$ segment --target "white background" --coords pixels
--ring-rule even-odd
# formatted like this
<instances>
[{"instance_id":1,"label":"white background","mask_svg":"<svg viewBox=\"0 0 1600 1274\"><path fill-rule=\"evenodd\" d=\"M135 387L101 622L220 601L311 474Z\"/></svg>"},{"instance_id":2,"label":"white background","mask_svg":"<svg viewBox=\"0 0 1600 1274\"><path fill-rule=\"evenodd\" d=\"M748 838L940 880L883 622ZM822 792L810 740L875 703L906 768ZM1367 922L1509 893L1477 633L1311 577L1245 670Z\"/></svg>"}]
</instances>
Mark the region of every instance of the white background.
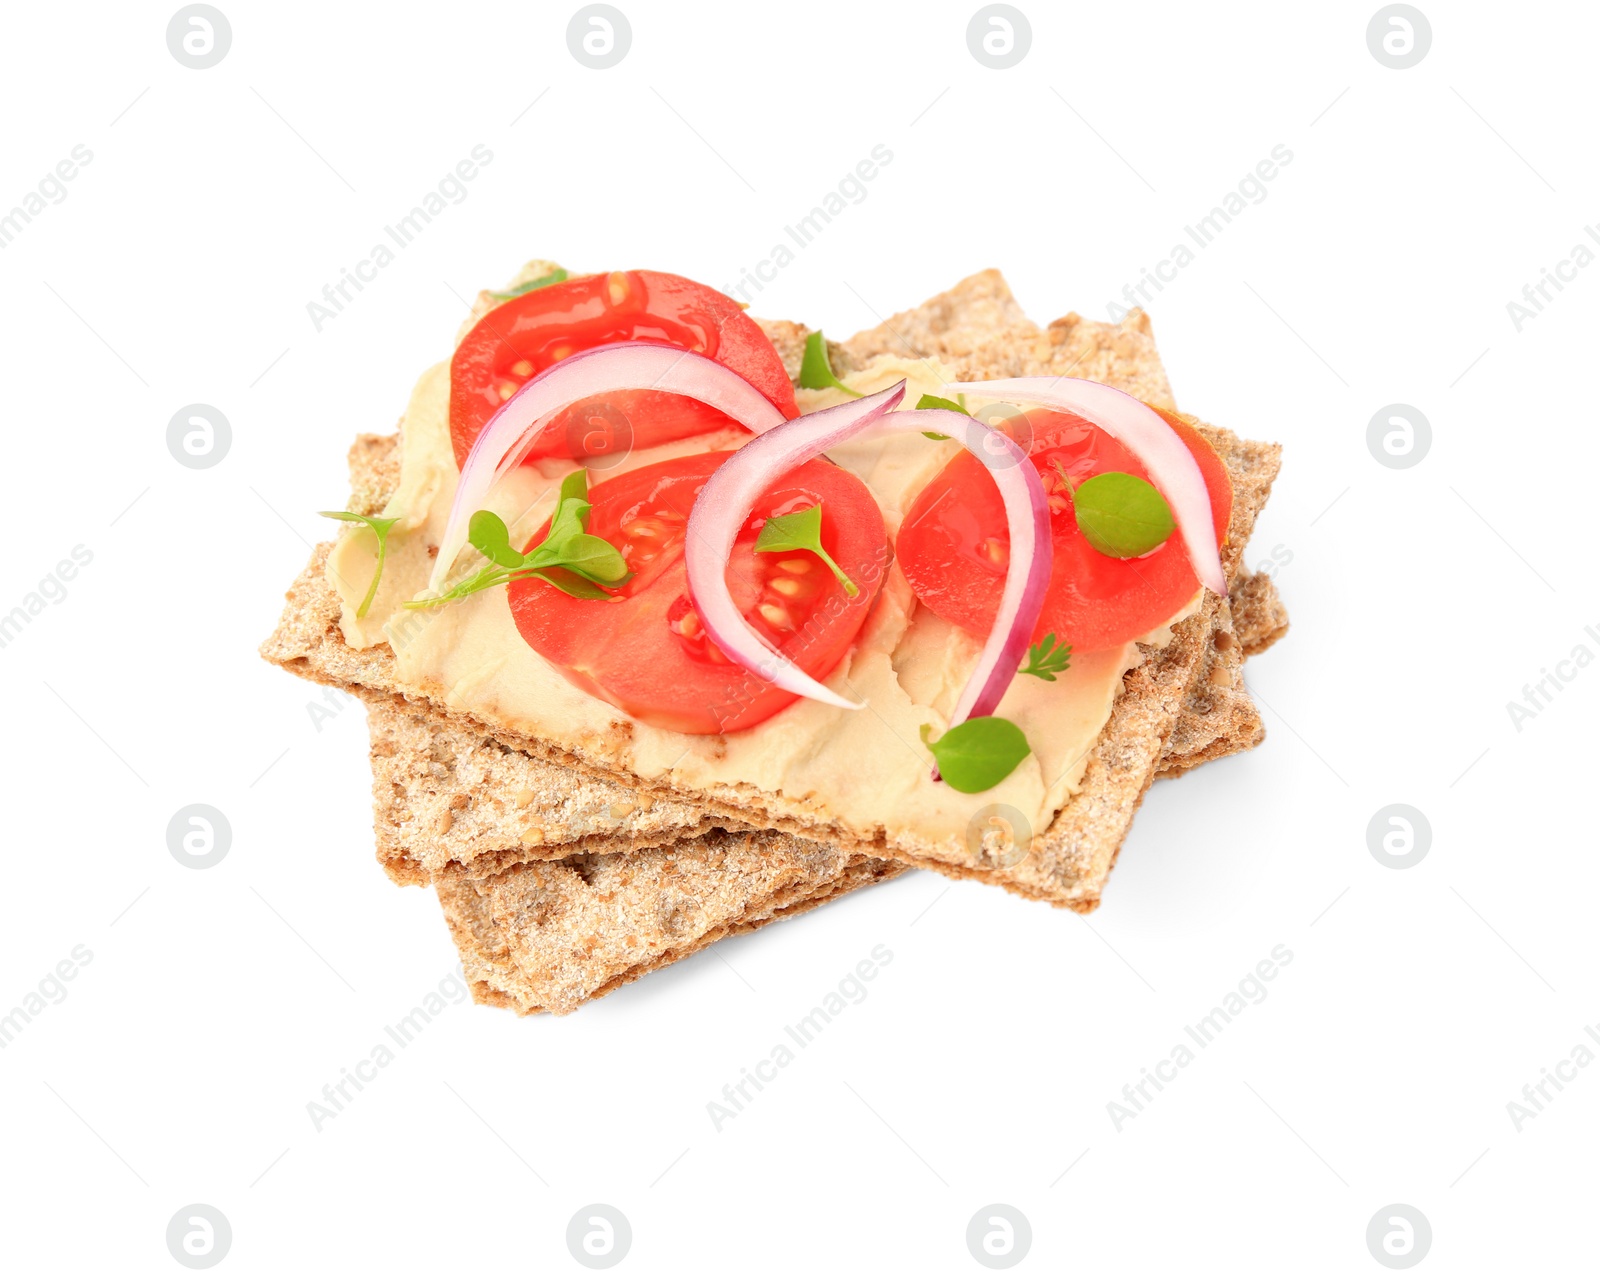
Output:
<instances>
[{"instance_id":1,"label":"white background","mask_svg":"<svg viewBox=\"0 0 1600 1274\"><path fill-rule=\"evenodd\" d=\"M596 1200L628 1215L633 1269L976 1268L963 1236L975 1210L1004 1201L1031 1220L1030 1269L1376 1270L1364 1233L1379 1208L1406 1202L1432 1222L1431 1269L1569 1269L1591 1260L1598 1065L1518 1129L1506 1107L1600 1023L1594 932L1593 721L1600 670L1587 669L1519 732L1505 706L1600 626L1594 567L1594 352L1600 268L1585 269L1519 334L1505 306L1599 221L1593 6L1425 4L1434 45L1413 70L1379 66L1364 37L1375 4L1051 5L1025 0L1033 48L1014 70L987 70L967 52L969 5L623 3L634 44L614 70L587 70L567 52L567 6L220 4L233 26L229 56L198 72L168 54L163 4L13 7L0 56L0 207L10 207L80 142L94 160L0 255L0 340L6 370L4 611L81 543L94 560L0 655L9 755L1 1014L82 943L93 960L0 1054L0 1188L10 1269L176 1270L163 1234L184 1204L210 1203L233 1225L226 1269L568 1269L567 1219ZM1286 450L1250 559L1279 558L1292 635L1248 670L1269 728L1265 746L1151 791L1100 909L1090 920L921 872L704 954L560 1020L454 1006L320 1132L305 1108L455 965L432 895L391 886L372 860L364 718L353 704L315 729L316 692L254 656L342 485L351 435L390 429L419 370L446 355L466 297L540 255L582 270L648 266L729 284L880 142L894 160L754 306L845 335L994 265L1040 323L1073 309L1094 318L1280 142L1294 161L1148 308L1181 407ZM480 142L495 158L450 209L319 334L305 306ZM747 1110L715 1132L705 1107L879 943L894 962ZM1279 943L1294 957L1257 1003L1120 1132L1106 1109ZM167 820L193 801L225 811L234 845L217 868L190 871L167 853ZM193 472L167 454L167 420L194 401L219 407L234 429L225 462ZM1374 861L1366 824L1393 801L1425 812L1433 849L1408 871ZM1368 419L1401 401L1433 424L1425 461L1391 471L1367 451Z\"/></svg>"}]
</instances>

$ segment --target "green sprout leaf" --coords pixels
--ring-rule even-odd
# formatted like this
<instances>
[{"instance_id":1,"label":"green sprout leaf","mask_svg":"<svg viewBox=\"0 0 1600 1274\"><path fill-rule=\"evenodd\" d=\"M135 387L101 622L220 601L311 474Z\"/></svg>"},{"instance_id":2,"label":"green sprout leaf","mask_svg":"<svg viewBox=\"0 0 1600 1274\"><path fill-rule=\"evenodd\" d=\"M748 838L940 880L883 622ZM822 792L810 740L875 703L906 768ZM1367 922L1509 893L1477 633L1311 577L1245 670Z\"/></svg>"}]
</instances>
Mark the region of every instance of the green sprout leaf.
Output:
<instances>
[{"instance_id":1,"label":"green sprout leaf","mask_svg":"<svg viewBox=\"0 0 1600 1274\"><path fill-rule=\"evenodd\" d=\"M938 740L930 741L931 726L923 725L921 732L923 741L935 758L941 778L956 791L971 793L986 791L1000 783L1029 755L1031 749L1021 729L1006 719L990 716L972 718L946 731Z\"/></svg>"},{"instance_id":2,"label":"green sprout leaf","mask_svg":"<svg viewBox=\"0 0 1600 1274\"><path fill-rule=\"evenodd\" d=\"M551 528L544 543L550 545L559 545L572 536L585 532L591 506L587 499L587 470L580 468L562 480L557 507L552 517Z\"/></svg>"},{"instance_id":3,"label":"green sprout leaf","mask_svg":"<svg viewBox=\"0 0 1600 1274\"><path fill-rule=\"evenodd\" d=\"M563 479L560 486L558 499L561 504L570 501L587 501L588 487L588 471L580 467Z\"/></svg>"},{"instance_id":4,"label":"green sprout leaf","mask_svg":"<svg viewBox=\"0 0 1600 1274\"><path fill-rule=\"evenodd\" d=\"M836 388L857 399L863 395L845 386L834 374L829 361L825 339L820 330L811 332L806 339L799 377L799 385L804 388L819 389Z\"/></svg>"},{"instance_id":5,"label":"green sprout leaf","mask_svg":"<svg viewBox=\"0 0 1600 1274\"><path fill-rule=\"evenodd\" d=\"M823 547L820 538L822 506L818 504L794 513L768 518L760 531L755 548L756 552L810 551L822 559L842 585L848 596L853 597L859 595L859 588L845 573Z\"/></svg>"},{"instance_id":6,"label":"green sprout leaf","mask_svg":"<svg viewBox=\"0 0 1600 1274\"><path fill-rule=\"evenodd\" d=\"M550 570L533 569L524 573L530 576L540 578L561 591L581 600L607 600L611 596L597 585L587 579L558 568Z\"/></svg>"},{"instance_id":7,"label":"green sprout leaf","mask_svg":"<svg viewBox=\"0 0 1600 1274\"><path fill-rule=\"evenodd\" d=\"M1044 638L1030 646L1028 663L1019 670L1019 674L1035 676L1048 682L1054 682L1058 674L1068 671L1073 646L1059 643L1054 633L1048 633Z\"/></svg>"},{"instance_id":8,"label":"green sprout leaf","mask_svg":"<svg viewBox=\"0 0 1600 1274\"><path fill-rule=\"evenodd\" d=\"M548 535L524 555L511 546L508 528L499 516L488 510L475 511L469 522L469 541L490 563L440 596L404 603L410 609L434 608L522 578L539 578L571 596L585 600L605 600L611 597L600 585L616 588L633 578L621 553L605 539L585 532L591 506L587 498L587 472L581 468L563 479Z\"/></svg>"},{"instance_id":9,"label":"green sprout leaf","mask_svg":"<svg viewBox=\"0 0 1600 1274\"><path fill-rule=\"evenodd\" d=\"M603 538L580 532L566 540L555 550L547 549L548 539L536 549L529 559L531 565L545 566L542 550L552 554L557 560L547 564L557 565L599 583L616 584L626 579L629 573L626 563L617 549Z\"/></svg>"},{"instance_id":10,"label":"green sprout leaf","mask_svg":"<svg viewBox=\"0 0 1600 1274\"><path fill-rule=\"evenodd\" d=\"M1172 534L1175 524L1168 502L1149 482L1128 473L1110 472L1091 477L1079 485L1073 493L1077 523L1092 547L1105 555L1121 559L1139 557L1158 547Z\"/></svg>"},{"instance_id":11,"label":"green sprout leaf","mask_svg":"<svg viewBox=\"0 0 1600 1274\"><path fill-rule=\"evenodd\" d=\"M958 396L958 400L953 400L929 394L923 394L916 403L915 410L948 410L970 415L965 406L963 394ZM948 440L948 436L936 432L924 431L924 436L932 440Z\"/></svg>"},{"instance_id":12,"label":"green sprout leaf","mask_svg":"<svg viewBox=\"0 0 1600 1274\"><path fill-rule=\"evenodd\" d=\"M377 540L377 554L376 567L368 591L356 611L356 619L364 619L375 597L385 560L387 535L399 519L372 517L346 511L323 511L319 515L332 519L363 524L372 530Z\"/></svg>"},{"instance_id":13,"label":"green sprout leaf","mask_svg":"<svg viewBox=\"0 0 1600 1274\"><path fill-rule=\"evenodd\" d=\"M523 565L524 556L510 545L508 528L502 519L491 511L479 510L473 514L469 522L469 543L493 563L504 568L513 568Z\"/></svg>"},{"instance_id":14,"label":"green sprout leaf","mask_svg":"<svg viewBox=\"0 0 1600 1274\"><path fill-rule=\"evenodd\" d=\"M490 292L489 295L498 302L504 302L546 286L565 281L569 276L565 269L559 268L540 278L523 283L505 292Z\"/></svg>"}]
</instances>

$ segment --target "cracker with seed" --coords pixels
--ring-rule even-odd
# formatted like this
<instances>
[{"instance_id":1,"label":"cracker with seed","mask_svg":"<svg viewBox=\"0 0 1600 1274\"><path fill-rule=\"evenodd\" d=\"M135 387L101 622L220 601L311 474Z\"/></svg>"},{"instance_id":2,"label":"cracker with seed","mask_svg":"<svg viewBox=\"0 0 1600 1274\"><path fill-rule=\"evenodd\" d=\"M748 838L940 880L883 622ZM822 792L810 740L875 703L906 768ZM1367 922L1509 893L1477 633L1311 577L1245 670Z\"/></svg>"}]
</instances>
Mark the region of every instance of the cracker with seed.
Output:
<instances>
[{"instance_id":1,"label":"cracker with seed","mask_svg":"<svg viewBox=\"0 0 1600 1274\"><path fill-rule=\"evenodd\" d=\"M338 625L339 604L320 570L325 548L293 588L280 628L263 648L263 655L297 673L373 696L396 695L431 709L464 729L572 771L577 804L591 807L609 796L605 783L620 784L641 799L693 805L709 818L782 831L836 845L849 854L897 861L1000 885L1014 892L1085 912L1094 908L1139 801L1158 771L1159 760L1187 703L1232 717L1234 700L1246 698L1238 677L1241 650L1226 600L1206 595L1197 613L1175 625L1169 645L1143 648L1143 662L1126 673L1109 719L1090 751L1078 789L1020 859L997 859L987 843L925 842L910 834L853 829L828 814L825 797L800 799L734 782L694 788L674 783L671 773L648 779L628 768L626 729L617 738L564 746L477 716L448 697L396 682L392 654L382 645L358 649L344 645ZM898 357L936 358L958 378L976 379L1013 374L1068 374L1097 377L1168 408L1172 400L1143 315L1111 327L1070 316L1042 330L1027 322L997 274L989 272L838 347L842 365L898 349ZM1234 486L1234 507L1223 550L1223 564L1230 580L1239 576L1242 550L1278 468L1278 449L1196 423L1227 464ZM354 508L375 501L394 483L384 477L383 442L366 438L357 444ZM767 325L787 363L805 332L792 325Z\"/></svg>"},{"instance_id":2,"label":"cracker with seed","mask_svg":"<svg viewBox=\"0 0 1600 1274\"><path fill-rule=\"evenodd\" d=\"M889 879L907 870L903 864L849 853L836 847L774 831L716 831L657 850L524 864L490 878L440 881L436 889L475 1001L528 1014L539 1012L562 1014L718 941L804 912L857 889Z\"/></svg>"},{"instance_id":3,"label":"cracker with seed","mask_svg":"<svg viewBox=\"0 0 1600 1274\"><path fill-rule=\"evenodd\" d=\"M856 855L790 835L737 828L688 832L658 848L573 852L559 861L517 862L497 874L473 877L468 872L504 861L495 849L507 808L532 808L536 789L546 791L564 777L554 765L461 730L428 710L377 700L369 703L376 840L380 862L400 883L424 883L423 863L441 864L435 886L475 1000L521 1013L564 1013L720 940L784 919L907 870L902 863ZM1157 772L1163 777L1258 743L1261 724L1246 696L1221 706L1187 703ZM1233 591L1256 599L1251 622L1236 629L1241 652L1247 657L1274 641L1287 621L1269 578L1252 575ZM618 786L602 818L620 823L638 813L627 789ZM566 847L607 845L607 838L581 835ZM683 825L695 826L699 811L685 805Z\"/></svg>"},{"instance_id":4,"label":"cracker with seed","mask_svg":"<svg viewBox=\"0 0 1600 1274\"><path fill-rule=\"evenodd\" d=\"M653 798L615 782L597 781L456 725L440 713L392 698L369 701L377 859L395 883L406 885L488 876L525 862L558 860L572 856L641 852L701 836L716 828L741 830L742 824L687 802ZM1184 706L1157 771L1160 777L1183 772L1196 764L1254 746L1262 736L1260 718L1249 698L1229 682L1212 685L1213 665ZM1247 616L1234 601L1235 636L1216 635L1220 647L1236 639L1243 657L1260 652L1279 637L1288 620L1270 580L1262 575L1245 577L1229 596L1250 602Z\"/></svg>"}]
</instances>

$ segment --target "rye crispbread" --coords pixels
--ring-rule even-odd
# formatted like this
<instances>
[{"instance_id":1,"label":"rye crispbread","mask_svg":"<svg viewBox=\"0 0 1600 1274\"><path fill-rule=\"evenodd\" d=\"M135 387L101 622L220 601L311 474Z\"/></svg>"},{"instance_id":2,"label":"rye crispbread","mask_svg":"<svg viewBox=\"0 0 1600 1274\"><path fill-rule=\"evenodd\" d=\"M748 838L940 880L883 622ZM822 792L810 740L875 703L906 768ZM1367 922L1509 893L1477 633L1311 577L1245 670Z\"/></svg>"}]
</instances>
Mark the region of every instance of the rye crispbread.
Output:
<instances>
[{"instance_id":1,"label":"rye crispbread","mask_svg":"<svg viewBox=\"0 0 1600 1274\"><path fill-rule=\"evenodd\" d=\"M383 646L357 651L344 646L337 629L337 601L321 576L322 549L291 592L281 627L263 647L264 656L300 674L377 696L397 694L426 703L467 729L490 734L505 746L572 767L580 783L612 779L650 798L693 802L713 815L837 842L849 853L894 859L961 877L977 877L1027 896L1086 911L1094 907L1124 835L1185 704L1211 706L1245 696L1238 683L1239 644L1232 640L1221 649L1211 634L1233 634L1227 605L1208 595L1199 613L1175 626L1173 642L1126 675L1122 692L1088 759L1079 792L1018 862L995 863L985 847L930 846L909 838L859 834L829 820L816 804L733 784L696 792L632 775L617 753L560 749L551 742L504 731L394 683L391 654ZM1114 328L1069 317L1042 331L1026 321L997 274L990 272L965 281L950 292L845 343L838 351L841 367L891 348L902 355L938 358L956 376L971 379L1018 374L1070 374L1097 377L1166 407L1172 400L1142 313ZM1226 431L1199 426L1229 466L1235 489L1234 512L1223 553L1230 579L1237 573L1244 544L1277 470L1277 447L1243 442ZM379 461L356 475L353 508L373 507L392 482ZM767 327L788 363L797 361L802 328L771 323ZM371 437L358 442L353 461L380 457L384 442Z\"/></svg>"},{"instance_id":2,"label":"rye crispbread","mask_svg":"<svg viewBox=\"0 0 1600 1274\"><path fill-rule=\"evenodd\" d=\"M687 802L646 797L619 783L597 781L461 727L434 710L393 698L368 702L377 860L397 884L412 885L491 875L517 864L586 855L643 852L705 834L714 828L749 830L735 821ZM1209 669L1200 680L1207 697L1190 696L1157 769L1162 776L1256 745L1262 727L1252 702L1232 685L1209 687ZM1246 576L1229 597L1245 601L1246 615L1234 604L1235 637L1245 658L1264 649L1280 636L1287 619L1269 578ZM525 839L530 813L537 815L538 844Z\"/></svg>"},{"instance_id":3,"label":"rye crispbread","mask_svg":"<svg viewBox=\"0 0 1600 1274\"><path fill-rule=\"evenodd\" d=\"M659 848L575 853L558 861L519 863L488 877L467 874L500 862L495 836L516 836L516 824L506 819L520 796L552 782L551 764L461 730L428 710L375 700L368 705L378 859L399 883L422 883L421 866L431 861L445 868L433 881L475 1001L516 1011L564 1013L725 937L748 932L901 873L904 864L845 853L821 843L779 833L732 829L688 834ZM1186 705L1158 771L1163 776L1256 744L1262 731L1249 698L1237 697L1227 708L1199 714ZM1236 630L1245 657L1267 647L1280 635L1287 619L1268 578L1252 575L1232 595L1250 594L1250 623ZM601 830L634 814L628 789L615 785L616 804L602 812L601 829L584 830L579 845L617 844ZM699 812L686 806L684 823L695 824Z\"/></svg>"},{"instance_id":4,"label":"rye crispbread","mask_svg":"<svg viewBox=\"0 0 1600 1274\"><path fill-rule=\"evenodd\" d=\"M832 846L771 831L713 832L663 849L520 865L491 878L440 881L437 893L475 1001L526 1013L564 1013L718 941L801 913L857 889L889 879L909 869L902 863L851 854Z\"/></svg>"}]
</instances>

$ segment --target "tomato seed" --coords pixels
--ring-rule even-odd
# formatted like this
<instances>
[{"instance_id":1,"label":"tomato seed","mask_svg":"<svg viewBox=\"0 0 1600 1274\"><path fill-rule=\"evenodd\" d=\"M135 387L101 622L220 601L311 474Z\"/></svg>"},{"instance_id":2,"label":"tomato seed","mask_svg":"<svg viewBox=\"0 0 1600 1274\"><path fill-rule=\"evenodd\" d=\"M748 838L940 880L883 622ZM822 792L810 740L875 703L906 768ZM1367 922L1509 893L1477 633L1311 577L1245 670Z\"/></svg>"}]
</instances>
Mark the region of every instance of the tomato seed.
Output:
<instances>
[{"instance_id":1,"label":"tomato seed","mask_svg":"<svg viewBox=\"0 0 1600 1274\"><path fill-rule=\"evenodd\" d=\"M531 361L524 359L514 364L511 370L514 375L525 378L531 375L533 371L533 367Z\"/></svg>"},{"instance_id":2,"label":"tomato seed","mask_svg":"<svg viewBox=\"0 0 1600 1274\"><path fill-rule=\"evenodd\" d=\"M801 582L793 579L779 577L770 582L770 587L776 592L786 597L794 598L801 593L802 587Z\"/></svg>"},{"instance_id":3,"label":"tomato seed","mask_svg":"<svg viewBox=\"0 0 1600 1274\"><path fill-rule=\"evenodd\" d=\"M787 629L792 627L792 621L788 612L784 607L771 603L762 603L758 608L758 613L770 624L775 628Z\"/></svg>"},{"instance_id":4,"label":"tomato seed","mask_svg":"<svg viewBox=\"0 0 1600 1274\"><path fill-rule=\"evenodd\" d=\"M808 558L792 558L781 560L778 564L779 569L795 574L804 574L812 570L812 561Z\"/></svg>"},{"instance_id":5,"label":"tomato seed","mask_svg":"<svg viewBox=\"0 0 1600 1274\"><path fill-rule=\"evenodd\" d=\"M504 382L499 387L498 394L502 401L508 400L516 392L517 386L510 382Z\"/></svg>"}]
</instances>

